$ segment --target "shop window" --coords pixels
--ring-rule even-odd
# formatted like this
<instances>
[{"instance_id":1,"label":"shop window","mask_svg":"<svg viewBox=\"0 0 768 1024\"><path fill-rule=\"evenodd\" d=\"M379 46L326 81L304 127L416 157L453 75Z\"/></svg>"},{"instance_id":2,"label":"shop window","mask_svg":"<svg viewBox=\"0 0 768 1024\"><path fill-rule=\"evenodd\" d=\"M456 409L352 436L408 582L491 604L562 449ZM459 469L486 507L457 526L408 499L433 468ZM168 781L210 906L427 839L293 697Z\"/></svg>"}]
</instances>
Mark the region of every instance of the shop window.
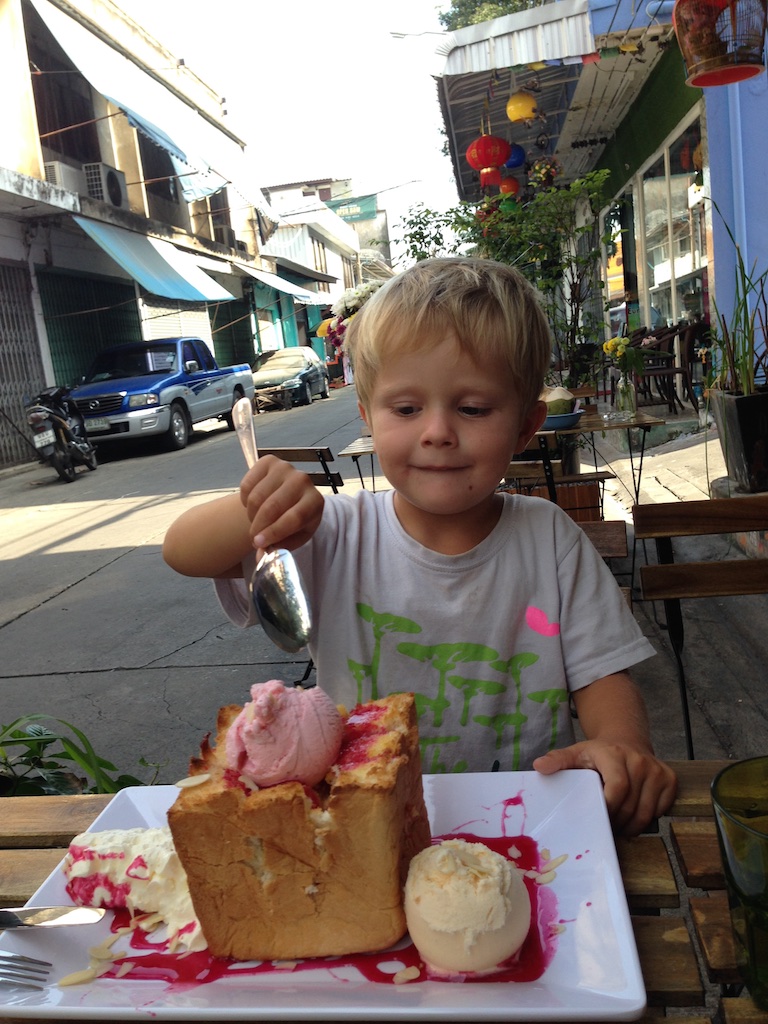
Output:
<instances>
[{"instance_id":1,"label":"shop window","mask_svg":"<svg viewBox=\"0 0 768 1024\"><path fill-rule=\"evenodd\" d=\"M146 138L141 132L137 132L144 184L147 192L162 199L178 204L180 199L180 192L171 159L167 152Z\"/></svg>"},{"instance_id":2,"label":"shop window","mask_svg":"<svg viewBox=\"0 0 768 1024\"><path fill-rule=\"evenodd\" d=\"M100 161L101 157L90 86L77 69L44 45L48 30L41 27L36 34L28 33L28 49L32 71L32 81L38 125L42 145L52 158L64 156L79 164Z\"/></svg>"},{"instance_id":3,"label":"shop window","mask_svg":"<svg viewBox=\"0 0 768 1024\"><path fill-rule=\"evenodd\" d=\"M708 318L707 253L707 215L701 189L703 182L703 147L701 119L697 117L674 138L626 188L624 192L605 214L605 223L610 226L612 238L611 251L606 253L605 279L608 291L610 325L613 331L625 324L629 333L642 326L653 328L670 323Z\"/></svg>"}]
</instances>

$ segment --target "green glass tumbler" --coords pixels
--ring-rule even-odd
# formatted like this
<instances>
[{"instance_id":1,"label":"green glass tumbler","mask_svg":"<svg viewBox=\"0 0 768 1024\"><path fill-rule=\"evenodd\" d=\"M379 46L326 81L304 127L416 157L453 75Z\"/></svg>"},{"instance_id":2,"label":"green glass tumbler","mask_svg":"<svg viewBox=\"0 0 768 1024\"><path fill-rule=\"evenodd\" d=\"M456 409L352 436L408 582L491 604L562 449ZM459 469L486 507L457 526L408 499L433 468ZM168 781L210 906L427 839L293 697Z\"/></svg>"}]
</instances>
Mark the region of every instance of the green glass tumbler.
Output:
<instances>
[{"instance_id":1,"label":"green glass tumbler","mask_svg":"<svg viewBox=\"0 0 768 1024\"><path fill-rule=\"evenodd\" d=\"M720 771L713 781L711 791L721 855L724 869L738 966L753 1001L760 1009L768 1009L768 755L732 763Z\"/></svg>"}]
</instances>

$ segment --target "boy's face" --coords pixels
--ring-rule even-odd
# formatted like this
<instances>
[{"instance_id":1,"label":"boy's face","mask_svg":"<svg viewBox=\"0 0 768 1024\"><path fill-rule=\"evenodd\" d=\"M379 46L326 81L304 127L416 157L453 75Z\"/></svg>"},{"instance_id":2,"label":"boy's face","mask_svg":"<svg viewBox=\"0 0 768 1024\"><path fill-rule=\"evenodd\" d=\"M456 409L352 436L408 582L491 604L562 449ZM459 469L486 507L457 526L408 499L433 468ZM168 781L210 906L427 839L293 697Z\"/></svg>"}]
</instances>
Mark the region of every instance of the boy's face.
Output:
<instances>
[{"instance_id":1,"label":"boy's face","mask_svg":"<svg viewBox=\"0 0 768 1024\"><path fill-rule=\"evenodd\" d=\"M445 339L427 350L403 354L385 363L379 372L367 411L360 411L370 427L381 469L396 491L400 518L410 510L441 516L471 514L490 502L514 452L522 451L543 420L547 408L538 402L531 411L523 412L512 386L508 369L498 365L480 365L462 350L451 333Z\"/></svg>"}]
</instances>

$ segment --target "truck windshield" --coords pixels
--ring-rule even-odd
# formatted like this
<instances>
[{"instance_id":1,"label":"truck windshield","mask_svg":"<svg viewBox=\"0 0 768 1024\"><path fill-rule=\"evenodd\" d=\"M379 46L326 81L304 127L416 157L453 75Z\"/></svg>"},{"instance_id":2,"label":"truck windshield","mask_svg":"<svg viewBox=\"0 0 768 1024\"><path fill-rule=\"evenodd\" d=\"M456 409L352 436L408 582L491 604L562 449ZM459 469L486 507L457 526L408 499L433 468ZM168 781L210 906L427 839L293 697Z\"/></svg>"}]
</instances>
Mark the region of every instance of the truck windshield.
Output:
<instances>
[{"instance_id":1,"label":"truck windshield","mask_svg":"<svg viewBox=\"0 0 768 1024\"><path fill-rule=\"evenodd\" d=\"M90 383L155 374L163 374L176 371L176 345L154 345L152 346L107 350L97 355L84 379L84 383Z\"/></svg>"}]
</instances>

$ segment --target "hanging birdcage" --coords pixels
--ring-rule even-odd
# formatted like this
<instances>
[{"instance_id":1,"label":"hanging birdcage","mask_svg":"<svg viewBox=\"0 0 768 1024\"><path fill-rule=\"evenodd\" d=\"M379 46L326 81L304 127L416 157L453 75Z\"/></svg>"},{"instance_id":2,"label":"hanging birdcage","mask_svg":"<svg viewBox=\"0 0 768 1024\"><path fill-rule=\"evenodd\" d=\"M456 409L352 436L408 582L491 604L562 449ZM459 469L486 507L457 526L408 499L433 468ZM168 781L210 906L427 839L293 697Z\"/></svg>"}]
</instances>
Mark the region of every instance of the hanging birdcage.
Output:
<instances>
[{"instance_id":1,"label":"hanging birdcage","mask_svg":"<svg viewBox=\"0 0 768 1024\"><path fill-rule=\"evenodd\" d=\"M765 70L764 55L768 0L676 0L673 12L673 24L686 66L687 84L699 87L726 85L753 77Z\"/></svg>"}]
</instances>

